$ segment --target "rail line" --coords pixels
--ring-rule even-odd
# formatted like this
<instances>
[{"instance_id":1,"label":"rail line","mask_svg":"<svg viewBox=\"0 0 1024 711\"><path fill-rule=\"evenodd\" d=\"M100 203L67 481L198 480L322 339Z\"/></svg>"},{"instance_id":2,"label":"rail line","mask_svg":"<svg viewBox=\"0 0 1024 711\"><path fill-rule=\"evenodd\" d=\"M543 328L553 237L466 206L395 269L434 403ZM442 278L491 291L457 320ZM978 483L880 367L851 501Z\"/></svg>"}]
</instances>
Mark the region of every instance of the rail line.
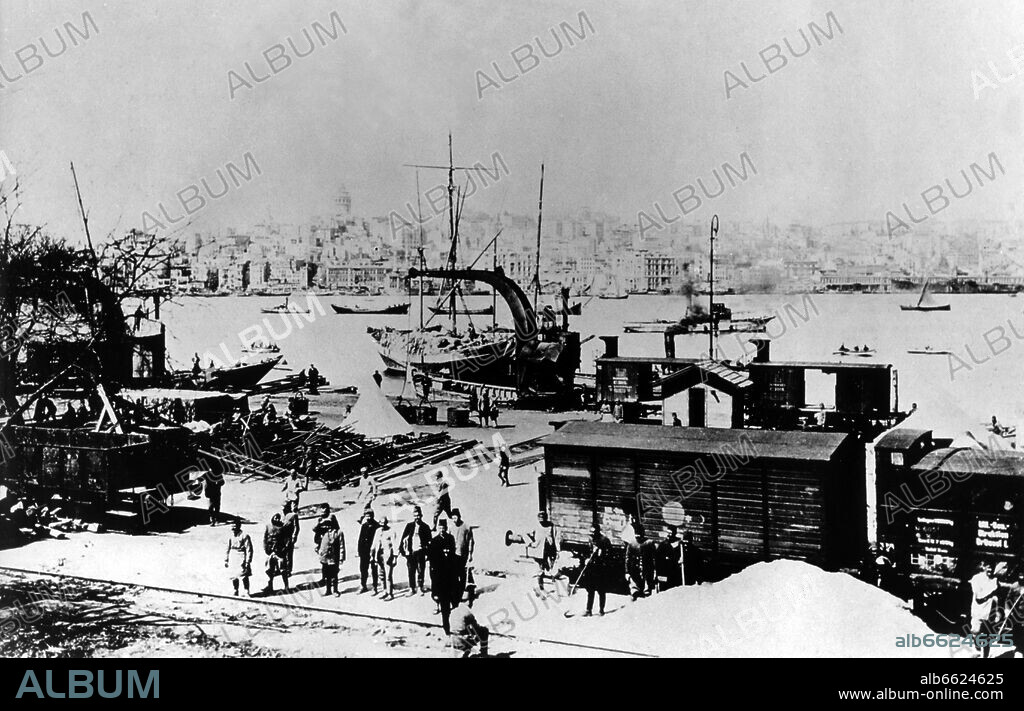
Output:
<instances>
[{"instance_id":1,"label":"rail line","mask_svg":"<svg viewBox=\"0 0 1024 711\"><path fill-rule=\"evenodd\" d=\"M404 624L431 629L442 629L440 624L411 619L357 612L262 598L244 598L219 593L199 592L191 590L133 582L127 582L63 573L55 573L0 565L0 571L81 581L91 583L119 585L156 591L196 597L202 597L232 601L243 601L269 607L306 610L316 612L361 619ZM631 650L574 642L551 638L499 633L491 631L491 636L524 642L601 652L632 657L649 658L657 658L657 655ZM234 625L234 621L223 624Z\"/></svg>"}]
</instances>

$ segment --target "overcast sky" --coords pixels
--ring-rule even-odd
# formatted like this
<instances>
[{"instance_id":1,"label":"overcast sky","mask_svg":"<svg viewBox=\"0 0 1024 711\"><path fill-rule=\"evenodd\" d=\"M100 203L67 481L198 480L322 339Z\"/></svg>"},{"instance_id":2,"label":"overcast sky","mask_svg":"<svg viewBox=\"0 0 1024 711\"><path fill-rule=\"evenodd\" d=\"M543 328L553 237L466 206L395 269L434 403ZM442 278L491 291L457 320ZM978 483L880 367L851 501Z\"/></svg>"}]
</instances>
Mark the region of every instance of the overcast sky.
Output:
<instances>
[{"instance_id":1,"label":"overcast sky","mask_svg":"<svg viewBox=\"0 0 1024 711\"><path fill-rule=\"evenodd\" d=\"M471 209L534 213L540 164L546 163L545 206L556 213L590 206L631 218L659 203L674 216L672 192L702 177L712 190L712 170L747 153L758 173L702 207L692 218L803 220L815 223L878 218L907 200L917 215L924 210L920 192L995 152L1007 173L942 212L948 219L1024 215L1021 106L1024 72L1016 76L1007 52L1024 44L1024 2L967 3L942 1L864 2L602 2L469 2L411 1L267 3L182 1L89 3L0 1L0 145L22 179L23 218L77 236L80 231L68 162L73 159L96 233L140 225L142 210L180 212L175 193L205 177L217 190L216 170L251 153L263 173L195 214L195 229L250 224L269 218L290 223L328 212L339 184L350 188L357 214L385 214L415 199L415 175L403 162L444 163L448 130L454 134L456 162L486 162L498 150L511 174L472 199ZM586 36L521 76L509 53L538 36L553 55L551 29L567 22L578 34L583 11ZM86 10L99 30L57 58L46 57L38 38L57 51L56 29L71 21L81 29ZM307 52L303 31L318 22L329 30L335 9L348 32L298 59L286 39ZM825 29L830 10L843 30L795 59L782 40L800 53L809 22ZM781 45L788 63L756 83L746 80L740 61L756 79L766 73L758 53L773 44ZM283 42L292 65L272 75L261 52ZM45 61L25 75L14 52L33 44ZM266 82L229 91L229 69L248 79L245 62ZM478 69L503 86L478 91ZM725 91L727 69L749 85ZM993 83L978 90L972 69ZM444 175L422 174L423 189Z\"/></svg>"}]
</instances>

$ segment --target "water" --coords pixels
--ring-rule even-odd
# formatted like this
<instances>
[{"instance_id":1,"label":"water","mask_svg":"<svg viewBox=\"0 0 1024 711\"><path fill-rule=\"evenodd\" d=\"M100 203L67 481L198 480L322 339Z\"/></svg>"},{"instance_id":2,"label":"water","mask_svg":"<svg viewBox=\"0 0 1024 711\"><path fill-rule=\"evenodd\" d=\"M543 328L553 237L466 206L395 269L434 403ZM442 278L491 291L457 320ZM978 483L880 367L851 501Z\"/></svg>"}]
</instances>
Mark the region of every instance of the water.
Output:
<instances>
[{"instance_id":1,"label":"water","mask_svg":"<svg viewBox=\"0 0 1024 711\"><path fill-rule=\"evenodd\" d=\"M833 351L843 342L849 347L868 345L879 352L872 359L848 358L844 361L892 363L898 372L899 408L919 404L913 423L953 435L968 428L978 432L994 413L1004 424L1024 420L1020 385L1024 380L1024 299L1001 295L941 295L935 298L951 302L951 312L902 312L898 305L917 301L914 294L867 295L745 295L720 298L735 312L769 312L778 315L769 327L773 360L836 361ZM240 333L255 334L254 326L274 335L287 361L297 369L313 363L335 386L368 384L373 370L383 369L366 326L416 327L419 322L417 298L413 297L409 315L396 316L334 315L329 303L394 303L395 296L372 300L322 296L318 300L327 314L299 317L260 313L260 309L280 304L280 297L182 298L162 310L168 329L168 355L178 367L190 367L193 352L242 358ZM584 315L571 318L571 326L583 336L620 335L620 355L664 355L662 334L622 334L623 322L682 317L687 300L680 296L632 296L627 300L584 299ZM708 354L708 336L679 336L676 340L677 356L694 357ZM736 360L751 348L744 343L749 334L721 335L718 347L723 357ZM830 403L832 380L808 381L808 401ZM595 338L584 345L582 371L594 372L594 358L603 354L604 344ZM953 352L953 356L907 354L908 349L926 346ZM507 308L499 298L497 316L499 324L512 325ZM490 297L467 297L472 308L490 304ZM473 317L478 327L489 325L491 317ZM296 294L292 303L305 304L305 298ZM402 385L391 382L390 391Z\"/></svg>"}]
</instances>

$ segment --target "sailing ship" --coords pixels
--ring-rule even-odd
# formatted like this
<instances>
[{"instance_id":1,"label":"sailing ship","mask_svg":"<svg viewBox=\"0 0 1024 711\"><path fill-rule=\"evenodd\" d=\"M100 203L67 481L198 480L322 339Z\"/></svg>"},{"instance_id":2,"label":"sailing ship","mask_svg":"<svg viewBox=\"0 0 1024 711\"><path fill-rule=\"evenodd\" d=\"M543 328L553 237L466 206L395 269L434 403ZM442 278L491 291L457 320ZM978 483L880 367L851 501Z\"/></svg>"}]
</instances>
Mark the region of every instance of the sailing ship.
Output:
<instances>
[{"instance_id":1,"label":"sailing ship","mask_svg":"<svg viewBox=\"0 0 1024 711\"><path fill-rule=\"evenodd\" d=\"M603 290L597 294L597 298L608 300L619 300L628 299L630 293L621 290L617 277L613 276L612 279L615 285L615 291Z\"/></svg>"},{"instance_id":2,"label":"sailing ship","mask_svg":"<svg viewBox=\"0 0 1024 711\"><path fill-rule=\"evenodd\" d=\"M410 306L408 303L402 304L395 304L385 307L358 307L339 306L332 303L331 307L336 314L359 315L404 315L408 313Z\"/></svg>"},{"instance_id":3,"label":"sailing ship","mask_svg":"<svg viewBox=\"0 0 1024 711\"><path fill-rule=\"evenodd\" d=\"M929 282L925 279L920 296L916 305L900 305L901 311L949 311L951 306L947 303L943 304L936 302L929 292L928 286Z\"/></svg>"}]
</instances>

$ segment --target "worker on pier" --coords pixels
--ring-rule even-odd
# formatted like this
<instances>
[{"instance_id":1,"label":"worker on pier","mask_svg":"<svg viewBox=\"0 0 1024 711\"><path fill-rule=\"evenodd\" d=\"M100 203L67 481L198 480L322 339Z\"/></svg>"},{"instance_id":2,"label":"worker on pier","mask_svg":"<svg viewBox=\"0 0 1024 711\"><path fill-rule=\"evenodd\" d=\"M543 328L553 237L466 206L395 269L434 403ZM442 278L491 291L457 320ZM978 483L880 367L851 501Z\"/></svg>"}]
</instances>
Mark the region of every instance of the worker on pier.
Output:
<instances>
[{"instance_id":1,"label":"worker on pier","mask_svg":"<svg viewBox=\"0 0 1024 711\"><path fill-rule=\"evenodd\" d=\"M658 545L655 565L659 590L664 591L682 585L682 541L678 535L678 527L669 524L667 537Z\"/></svg>"},{"instance_id":2,"label":"worker on pier","mask_svg":"<svg viewBox=\"0 0 1024 711\"><path fill-rule=\"evenodd\" d=\"M288 589L287 577L291 570L285 572L284 565L284 559L288 546L285 542L282 533L282 519L281 514L275 513L264 531L264 551L267 556L266 567L268 582L263 591L264 595L273 593L273 581L276 576L281 575L284 581L285 589Z\"/></svg>"},{"instance_id":3,"label":"worker on pier","mask_svg":"<svg viewBox=\"0 0 1024 711\"><path fill-rule=\"evenodd\" d=\"M208 500L208 509L210 522L210 526L215 526L220 515L221 505L221 495L224 482L223 476L210 471L206 471L203 476L204 491L205 495Z\"/></svg>"},{"instance_id":4,"label":"worker on pier","mask_svg":"<svg viewBox=\"0 0 1024 711\"><path fill-rule=\"evenodd\" d=\"M314 395L319 394L318 389L320 382L320 375L314 364L310 364L308 374L309 394Z\"/></svg>"},{"instance_id":5,"label":"worker on pier","mask_svg":"<svg viewBox=\"0 0 1024 711\"><path fill-rule=\"evenodd\" d=\"M483 392L479 411L482 428L490 425L491 407L492 407L490 395L488 390L484 389Z\"/></svg>"},{"instance_id":6,"label":"worker on pier","mask_svg":"<svg viewBox=\"0 0 1024 711\"><path fill-rule=\"evenodd\" d=\"M299 470L302 476L306 481L308 487L308 482L310 478L316 478L318 474L318 462L317 453L310 444L304 444L299 465Z\"/></svg>"},{"instance_id":7,"label":"worker on pier","mask_svg":"<svg viewBox=\"0 0 1024 711\"><path fill-rule=\"evenodd\" d=\"M400 542L399 551L406 559L409 582L410 594L415 594L418 586L421 594L425 594L425 574L426 552L431 540L430 528L423 522L421 508L417 505L414 509L414 520L405 526Z\"/></svg>"},{"instance_id":8,"label":"worker on pier","mask_svg":"<svg viewBox=\"0 0 1024 711\"><path fill-rule=\"evenodd\" d=\"M703 578L703 565L704 559L701 551L694 541L692 531L686 530L683 535L682 558L683 578L684 585L695 585L700 583Z\"/></svg>"},{"instance_id":9,"label":"worker on pier","mask_svg":"<svg viewBox=\"0 0 1024 711\"><path fill-rule=\"evenodd\" d=\"M476 389L474 388L470 390L468 401L468 409L471 414L476 414L480 419L480 425L483 426L482 416L480 412L479 397Z\"/></svg>"},{"instance_id":10,"label":"worker on pier","mask_svg":"<svg viewBox=\"0 0 1024 711\"><path fill-rule=\"evenodd\" d=\"M558 550L555 527L553 523L549 521L546 511L540 511L537 516L538 520L537 524L532 532L528 533L528 538L525 542L528 556L534 559L538 566L538 572L537 581L539 590L544 590L544 576L552 569L558 554Z\"/></svg>"},{"instance_id":11,"label":"worker on pier","mask_svg":"<svg viewBox=\"0 0 1024 711\"><path fill-rule=\"evenodd\" d=\"M673 412L672 415L672 426L677 427L681 427L682 425L681 421L677 413Z\"/></svg>"},{"instance_id":12,"label":"worker on pier","mask_svg":"<svg viewBox=\"0 0 1024 711\"><path fill-rule=\"evenodd\" d=\"M642 526L636 524L634 540L627 542L625 560L625 578L629 588L630 596L634 601L650 593L646 585L649 575L646 568L647 558L644 550L645 536Z\"/></svg>"},{"instance_id":13,"label":"worker on pier","mask_svg":"<svg viewBox=\"0 0 1024 711\"><path fill-rule=\"evenodd\" d=\"M368 592L367 583L368 574L371 574L374 594L378 594L378 574L377 567L373 563L371 551L373 542L378 526L374 513L370 508L363 513L357 544L357 555L359 559L360 583L360 593Z\"/></svg>"},{"instance_id":14,"label":"worker on pier","mask_svg":"<svg viewBox=\"0 0 1024 711\"><path fill-rule=\"evenodd\" d=\"M458 656L462 658L469 657L474 647L478 646L480 656L488 656L488 646L489 630L478 622L468 605L457 608L452 613L450 619L450 626L451 630L450 639L453 651Z\"/></svg>"},{"instance_id":15,"label":"worker on pier","mask_svg":"<svg viewBox=\"0 0 1024 711\"><path fill-rule=\"evenodd\" d=\"M587 591L586 609L584 613L586 617L592 616L595 593L599 602L599 614L603 616L605 612L606 596L610 580L609 571L609 561L611 550L611 544L608 538L601 533L599 526L595 525L591 529L591 550L578 579L577 584Z\"/></svg>"},{"instance_id":16,"label":"worker on pier","mask_svg":"<svg viewBox=\"0 0 1024 711\"><path fill-rule=\"evenodd\" d=\"M988 658L991 644L979 644L978 635L991 635L995 630L994 625L998 611L997 602L997 597L999 590L999 584L994 575L993 565L989 562L983 562L979 567L979 572L969 580L971 592L971 605L970 609L971 623L971 632L975 637L975 648L980 649L984 658Z\"/></svg>"},{"instance_id":17,"label":"worker on pier","mask_svg":"<svg viewBox=\"0 0 1024 711\"><path fill-rule=\"evenodd\" d=\"M317 547L317 551L321 564L325 590L322 595L327 596L332 592L339 597L338 578L340 566L345 561L345 548L343 535L336 517L332 514L327 521L326 529L321 536Z\"/></svg>"},{"instance_id":18,"label":"worker on pier","mask_svg":"<svg viewBox=\"0 0 1024 711\"><path fill-rule=\"evenodd\" d=\"M292 503L294 511L298 512L301 492L308 490L308 478L300 478L298 471L292 468L281 489L285 494L285 505Z\"/></svg>"},{"instance_id":19,"label":"worker on pier","mask_svg":"<svg viewBox=\"0 0 1024 711\"><path fill-rule=\"evenodd\" d=\"M372 507L376 499L379 495L379 485L374 477L371 476L368 467L363 466L360 471L359 489L356 496L356 505L362 505L364 513Z\"/></svg>"},{"instance_id":20,"label":"worker on pier","mask_svg":"<svg viewBox=\"0 0 1024 711\"><path fill-rule=\"evenodd\" d=\"M459 604L456 595L456 546L454 537L448 531L448 519L439 519L437 533L430 542L428 549L428 559L430 564L431 586L432 597L437 602L442 619L442 625L446 635L451 633L449 621L451 609Z\"/></svg>"},{"instance_id":21,"label":"worker on pier","mask_svg":"<svg viewBox=\"0 0 1024 711\"><path fill-rule=\"evenodd\" d=\"M422 391L421 404L429 404L432 385L432 381L428 373L424 372L422 375Z\"/></svg>"},{"instance_id":22,"label":"worker on pier","mask_svg":"<svg viewBox=\"0 0 1024 711\"><path fill-rule=\"evenodd\" d=\"M1014 646L1017 654L1024 656L1024 567L1020 567L1017 572L1016 579L1007 586L1007 593L1004 605L1005 612L1004 616L1003 631L1008 632L1012 635Z\"/></svg>"},{"instance_id":23,"label":"worker on pier","mask_svg":"<svg viewBox=\"0 0 1024 711\"><path fill-rule=\"evenodd\" d=\"M384 517L375 533L371 548L371 555L384 593L383 600L394 600L394 571L397 561L398 545L395 540L395 534L387 517Z\"/></svg>"},{"instance_id":24,"label":"worker on pier","mask_svg":"<svg viewBox=\"0 0 1024 711\"><path fill-rule=\"evenodd\" d=\"M499 448L499 466L498 475L501 486L506 487L510 486L509 480L510 458L507 447L503 443Z\"/></svg>"},{"instance_id":25,"label":"worker on pier","mask_svg":"<svg viewBox=\"0 0 1024 711\"><path fill-rule=\"evenodd\" d=\"M194 355L192 369L192 375L194 379L198 379L202 373L202 368L200 358L196 352Z\"/></svg>"},{"instance_id":26,"label":"worker on pier","mask_svg":"<svg viewBox=\"0 0 1024 711\"><path fill-rule=\"evenodd\" d=\"M53 401L44 394L37 400L34 412L33 419L35 423L42 423L51 421L56 417L57 409Z\"/></svg>"},{"instance_id":27,"label":"worker on pier","mask_svg":"<svg viewBox=\"0 0 1024 711\"><path fill-rule=\"evenodd\" d=\"M440 471L436 473L434 486L436 499L432 527L436 530L438 521L442 513L448 516L452 516L452 509L449 485L444 476L444 473Z\"/></svg>"},{"instance_id":28,"label":"worker on pier","mask_svg":"<svg viewBox=\"0 0 1024 711\"><path fill-rule=\"evenodd\" d=\"M383 378L379 370L375 370L372 377L375 383L378 387L381 387Z\"/></svg>"},{"instance_id":29,"label":"worker on pier","mask_svg":"<svg viewBox=\"0 0 1024 711\"><path fill-rule=\"evenodd\" d=\"M229 569L229 576L233 586L235 596L239 596L239 581L241 581L247 595L251 595L249 579L252 573L251 566L253 555L253 547L251 538L247 533L243 533L241 521L237 516L232 523L231 533L228 542L225 560L225 567Z\"/></svg>"},{"instance_id":30,"label":"worker on pier","mask_svg":"<svg viewBox=\"0 0 1024 711\"><path fill-rule=\"evenodd\" d=\"M469 566L472 562L475 548L475 542L472 528L463 520L460 509L452 509L452 532L455 542L455 573L456 577L455 600L456 604L461 602L467 590L467 582L469 571ZM471 600L473 591L470 591Z\"/></svg>"}]
</instances>

